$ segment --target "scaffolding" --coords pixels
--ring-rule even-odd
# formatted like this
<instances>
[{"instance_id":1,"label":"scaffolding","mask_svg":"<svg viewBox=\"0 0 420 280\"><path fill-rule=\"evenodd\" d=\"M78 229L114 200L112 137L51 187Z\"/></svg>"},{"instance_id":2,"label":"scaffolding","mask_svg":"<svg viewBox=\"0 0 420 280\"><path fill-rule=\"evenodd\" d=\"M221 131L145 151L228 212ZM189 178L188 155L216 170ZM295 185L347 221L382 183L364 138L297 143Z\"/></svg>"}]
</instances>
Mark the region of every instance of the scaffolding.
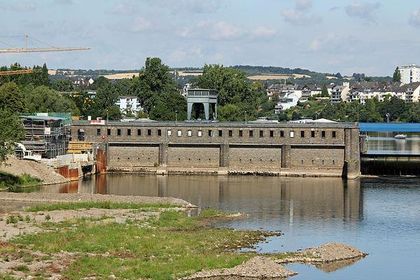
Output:
<instances>
[{"instance_id":1,"label":"scaffolding","mask_svg":"<svg viewBox=\"0 0 420 280\"><path fill-rule=\"evenodd\" d=\"M44 158L53 158L57 156L66 154L70 137L70 126L65 124L65 118L46 116L21 116L21 117L25 132L25 138L21 143L27 151L31 151L33 155L40 155Z\"/></svg>"}]
</instances>

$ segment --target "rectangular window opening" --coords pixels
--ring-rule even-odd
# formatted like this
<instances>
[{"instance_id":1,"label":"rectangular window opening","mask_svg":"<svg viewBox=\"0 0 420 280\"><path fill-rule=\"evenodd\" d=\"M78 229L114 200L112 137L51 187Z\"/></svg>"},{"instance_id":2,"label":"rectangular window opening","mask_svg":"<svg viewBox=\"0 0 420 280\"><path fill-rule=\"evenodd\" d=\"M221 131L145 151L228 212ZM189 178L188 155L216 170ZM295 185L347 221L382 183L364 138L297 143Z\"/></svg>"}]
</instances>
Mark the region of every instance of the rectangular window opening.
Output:
<instances>
[{"instance_id":1,"label":"rectangular window opening","mask_svg":"<svg viewBox=\"0 0 420 280\"><path fill-rule=\"evenodd\" d=\"M127 129L127 136L131 136L131 129Z\"/></svg>"},{"instance_id":2,"label":"rectangular window opening","mask_svg":"<svg viewBox=\"0 0 420 280\"><path fill-rule=\"evenodd\" d=\"M280 133L280 137L283 138L285 137L285 134L283 130L281 130Z\"/></svg>"},{"instance_id":3,"label":"rectangular window opening","mask_svg":"<svg viewBox=\"0 0 420 280\"><path fill-rule=\"evenodd\" d=\"M233 137L233 131L231 130L230 129L228 133L229 137Z\"/></svg>"},{"instance_id":4,"label":"rectangular window opening","mask_svg":"<svg viewBox=\"0 0 420 280\"><path fill-rule=\"evenodd\" d=\"M311 137L314 138L315 136L315 131L311 131Z\"/></svg>"},{"instance_id":5,"label":"rectangular window opening","mask_svg":"<svg viewBox=\"0 0 420 280\"><path fill-rule=\"evenodd\" d=\"M141 129L137 129L137 136L141 136L142 134Z\"/></svg>"},{"instance_id":6,"label":"rectangular window opening","mask_svg":"<svg viewBox=\"0 0 420 280\"><path fill-rule=\"evenodd\" d=\"M239 130L239 137L243 137L243 131L241 130Z\"/></svg>"},{"instance_id":7,"label":"rectangular window opening","mask_svg":"<svg viewBox=\"0 0 420 280\"><path fill-rule=\"evenodd\" d=\"M249 133L249 137L252 138L253 136L253 130L250 130Z\"/></svg>"},{"instance_id":8,"label":"rectangular window opening","mask_svg":"<svg viewBox=\"0 0 420 280\"><path fill-rule=\"evenodd\" d=\"M260 138L264 137L264 131L262 130L259 131L259 136Z\"/></svg>"},{"instance_id":9,"label":"rectangular window opening","mask_svg":"<svg viewBox=\"0 0 420 280\"><path fill-rule=\"evenodd\" d=\"M107 131L107 135L110 136L111 134L111 129L108 128Z\"/></svg>"},{"instance_id":10,"label":"rectangular window opening","mask_svg":"<svg viewBox=\"0 0 420 280\"><path fill-rule=\"evenodd\" d=\"M117 136L121 136L121 129L117 129Z\"/></svg>"},{"instance_id":11,"label":"rectangular window opening","mask_svg":"<svg viewBox=\"0 0 420 280\"><path fill-rule=\"evenodd\" d=\"M337 134L336 136L336 131L332 131L332 138L336 138Z\"/></svg>"},{"instance_id":12,"label":"rectangular window opening","mask_svg":"<svg viewBox=\"0 0 420 280\"><path fill-rule=\"evenodd\" d=\"M161 136L162 134L161 129L158 129L157 132L158 136Z\"/></svg>"},{"instance_id":13,"label":"rectangular window opening","mask_svg":"<svg viewBox=\"0 0 420 280\"><path fill-rule=\"evenodd\" d=\"M326 132L324 131L321 132L321 137L324 138L326 137Z\"/></svg>"},{"instance_id":14,"label":"rectangular window opening","mask_svg":"<svg viewBox=\"0 0 420 280\"><path fill-rule=\"evenodd\" d=\"M149 129L147 131L147 136L151 136L152 135L152 131L153 130Z\"/></svg>"},{"instance_id":15,"label":"rectangular window opening","mask_svg":"<svg viewBox=\"0 0 420 280\"><path fill-rule=\"evenodd\" d=\"M301 131L300 133L300 137L303 138L305 137L305 131Z\"/></svg>"},{"instance_id":16,"label":"rectangular window opening","mask_svg":"<svg viewBox=\"0 0 420 280\"><path fill-rule=\"evenodd\" d=\"M218 132L219 137L222 137L223 136L223 132L224 131L220 130Z\"/></svg>"},{"instance_id":17,"label":"rectangular window opening","mask_svg":"<svg viewBox=\"0 0 420 280\"><path fill-rule=\"evenodd\" d=\"M270 137L273 138L274 136L274 131L271 130L270 133Z\"/></svg>"}]
</instances>

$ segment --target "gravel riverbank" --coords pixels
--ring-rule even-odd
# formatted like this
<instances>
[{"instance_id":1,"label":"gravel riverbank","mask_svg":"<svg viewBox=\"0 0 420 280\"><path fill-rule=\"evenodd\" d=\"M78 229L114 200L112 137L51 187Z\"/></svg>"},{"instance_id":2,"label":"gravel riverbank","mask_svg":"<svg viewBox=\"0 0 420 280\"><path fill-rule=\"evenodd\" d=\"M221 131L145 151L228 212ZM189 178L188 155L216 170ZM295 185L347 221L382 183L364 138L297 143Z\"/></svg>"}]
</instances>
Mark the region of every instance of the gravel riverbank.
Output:
<instances>
[{"instance_id":1,"label":"gravel riverbank","mask_svg":"<svg viewBox=\"0 0 420 280\"><path fill-rule=\"evenodd\" d=\"M83 194L79 193L73 194L49 193L5 193L0 193L0 201L13 201L17 202L41 203L80 202L87 202L91 201L100 202L109 202L132 203L159 204L157 203L166 204L173 204L171 205L187 208L196 208L196 206L184 200L176 198L166 197L131 196L106 195L98 194Z\"/></svg>"},{"instance_id":2,"label":"gravel riverbank","mask_svg":"<svg viewBox=\"0 0 420 280\"><path fill-rule=\"evenodd\" d=\"M9 157L6 162L0 165L0 172L5 172L16 176L20 176L26 174L36 178L40 179L44 185L66 183L70 181L70 180L66 178L55 172L53 168L46 165L42 163L28 160L20 160L14 157Z\"/></svg>"}]
</instances>

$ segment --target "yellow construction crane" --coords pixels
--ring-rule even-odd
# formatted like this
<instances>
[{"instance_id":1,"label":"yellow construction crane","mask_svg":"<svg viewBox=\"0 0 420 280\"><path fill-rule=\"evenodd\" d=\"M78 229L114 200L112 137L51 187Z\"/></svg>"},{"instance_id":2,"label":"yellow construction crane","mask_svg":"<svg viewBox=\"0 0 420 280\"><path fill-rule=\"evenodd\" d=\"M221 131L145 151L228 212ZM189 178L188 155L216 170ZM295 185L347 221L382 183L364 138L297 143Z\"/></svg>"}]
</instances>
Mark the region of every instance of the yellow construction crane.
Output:
<instances>
[{"instance_id":1,"label":"yellow construction crane","mask_svg":"<svg viewBox=\"0 0 420 280\"><path fill-rule=\"evenodd\" d=\"M82 47L56 47L52 46L39 48L28 47L29 36L25 34L25 47L21 48L8 48L0 49L0 54L9 53L20 53L41 52L56 52L75 51L79 51L90 50L90 48ZM44 43L39 40L35 39L31 37L32 40L40 42L47 45L49 44Z\"/></svg>"}]
</instances>

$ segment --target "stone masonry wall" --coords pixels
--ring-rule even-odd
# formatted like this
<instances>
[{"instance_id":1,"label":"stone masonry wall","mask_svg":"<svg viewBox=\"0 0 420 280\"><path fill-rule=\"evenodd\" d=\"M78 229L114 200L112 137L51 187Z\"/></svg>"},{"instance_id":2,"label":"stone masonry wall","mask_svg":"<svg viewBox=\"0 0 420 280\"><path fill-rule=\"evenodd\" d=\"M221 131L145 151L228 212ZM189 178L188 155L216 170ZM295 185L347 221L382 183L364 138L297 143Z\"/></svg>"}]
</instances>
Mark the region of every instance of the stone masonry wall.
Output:
<instances>
[{"instance_id":1,"label":"stone masonry wall","mask_svg":"<svg viewBox=\"0 0 420 280\"><path fill-rule=\"evenodd\" d=\"M291 148L291 167L294 168L317 169L342 169L344 164L344 149L323 148Z\"/></svg>"},{"instance_id":2,"label":"stone masonry wall","mask_svg":"<svg viewBox=\"0 0 420 280\"><path fill-rule=\"evenodd\" d=\"M108 167L111 169L120 169L127 170L132 169L138 167L153 167L159 165L159 147L130 147L110 146L108 150L108 156L109 162Z\"/></svg>"},{"instance_id":3,"label":"stone masonry wall","mask_svg":"<svg viewBox=\"0 0 420 280\"><path fill-rule=\"evenodd\" d=\"M237 170L275 170L280 171L281 167L281 148L261 148L253 147L249 148L231 147L229 150L229 165L230 169Z\"/></svg>"},{"instance_id":4,"label":"stone masonry wall","mask_svg":"<svg viewBox=\"0 0 420 280\"><path fill-rule=\"evenodd\" d=\"M220 159L220 148L206 147L168 147L168 161L167 165L170 167L200 168L218 168Z\"/></svg>"}]
</instances>

